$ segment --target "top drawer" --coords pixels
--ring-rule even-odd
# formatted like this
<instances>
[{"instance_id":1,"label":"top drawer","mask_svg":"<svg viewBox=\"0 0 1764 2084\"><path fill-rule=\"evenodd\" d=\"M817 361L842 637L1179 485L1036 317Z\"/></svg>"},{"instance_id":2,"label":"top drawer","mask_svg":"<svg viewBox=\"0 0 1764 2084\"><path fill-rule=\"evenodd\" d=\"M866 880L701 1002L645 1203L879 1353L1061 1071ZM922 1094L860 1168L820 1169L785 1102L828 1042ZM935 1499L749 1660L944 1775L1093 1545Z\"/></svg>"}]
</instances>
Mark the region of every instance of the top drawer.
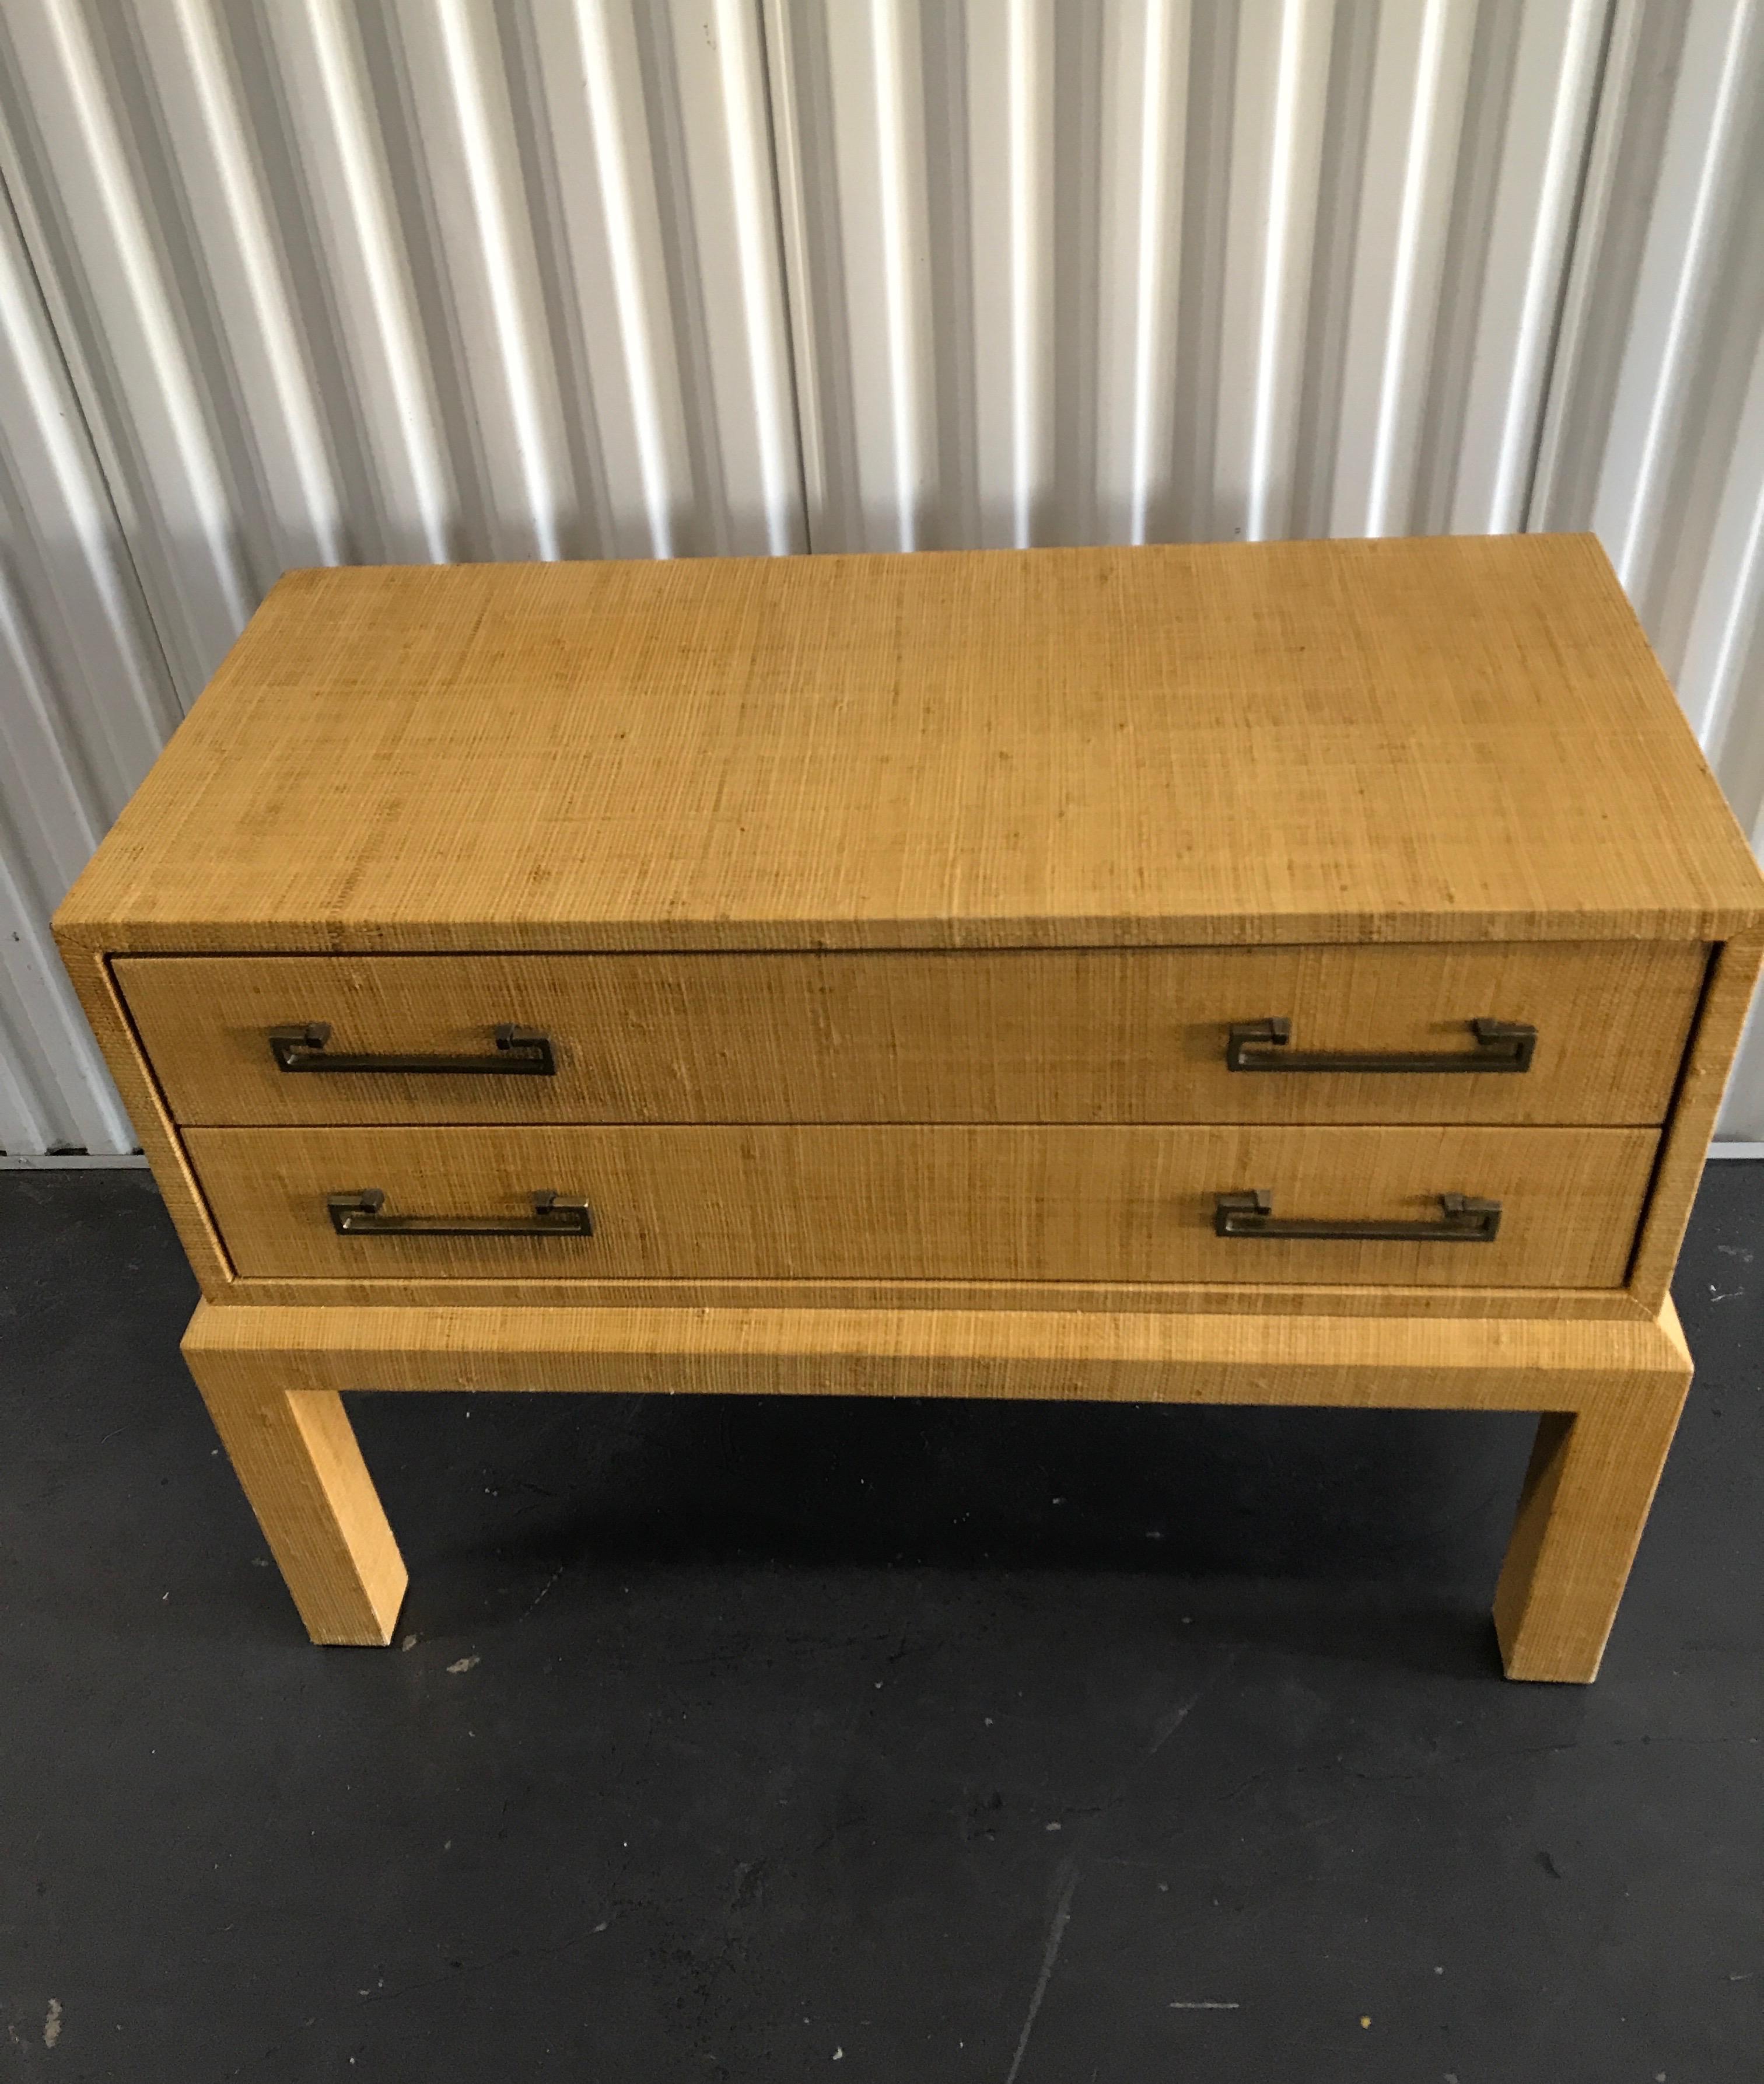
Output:
<instances>
[{"instance_id":1,"label":"top drawer","mask_svg":"<svg viewBox=\"0 0 1764 2084\"><path fill-rule=\"evenodd\" d=\"M124 997L174 1116L190 1125L604 1122L1168 1122L1653 1124L1664 1120L1703 976L1707 951L1697 944L1607 943L839 954L127 957L113 965ZM1533 1027L1537 1038L1525 1070L1493 1069L1502 1053L1480 1052L1469 1023L1479 1019ZM1288 1041L1251 1049L1254 1070L1229 1068L1233 1025L1287 1021ZM330 1031L323 1048L282 1047L298 1070L278 1063L271 1032L318 1023ZM464 1058L459 1068L338 1067L338 1059ZM497 1050L494 1036L505 1025L544 1035L549 1050ZM1370 1068L1298 1068L1318 1053L1396 1060ZM549 1072L506 1068L549 1060Z\"/></svg>"}]
</instances>

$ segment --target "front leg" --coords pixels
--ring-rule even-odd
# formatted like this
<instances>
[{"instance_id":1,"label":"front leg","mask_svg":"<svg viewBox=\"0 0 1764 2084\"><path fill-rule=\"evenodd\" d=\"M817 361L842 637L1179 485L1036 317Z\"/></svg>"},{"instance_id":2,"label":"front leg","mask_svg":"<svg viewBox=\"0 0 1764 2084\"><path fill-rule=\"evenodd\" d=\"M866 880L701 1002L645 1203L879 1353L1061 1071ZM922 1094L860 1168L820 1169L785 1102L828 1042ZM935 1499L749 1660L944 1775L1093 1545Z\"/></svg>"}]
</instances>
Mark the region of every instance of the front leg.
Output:
<instances>
[{"instance_id":1,"label":"front leg","mask_svg":"<svg viewBox=\"0 0 1764 2084\"><path fill-rule=\"evenodd\" d=\"M1542 1415L1513 1530L1496 1591L1493 1614L1507 1676L1517 1679L1589 1682L1595 1679L1688 1389L1691 1373L1687 1357L1682 1375L1617 1376L1594 1387L1585 1405L1576 1412L1548 1412Z\"/></svg>"},{"instance_id":2,"label":"front leg","mask_svg":"<svg viewBox=\"0 0 1764 2084\"><path fill-rule=\"evenodd\" d=\"M214 1354L186 1344L184 1353L218 1434L313 1642L382 1646L390 1643L407 1582L406 1570L339 1396L333 1391L280 1387L276 1354Z\"/></svg>"}]
</instances>

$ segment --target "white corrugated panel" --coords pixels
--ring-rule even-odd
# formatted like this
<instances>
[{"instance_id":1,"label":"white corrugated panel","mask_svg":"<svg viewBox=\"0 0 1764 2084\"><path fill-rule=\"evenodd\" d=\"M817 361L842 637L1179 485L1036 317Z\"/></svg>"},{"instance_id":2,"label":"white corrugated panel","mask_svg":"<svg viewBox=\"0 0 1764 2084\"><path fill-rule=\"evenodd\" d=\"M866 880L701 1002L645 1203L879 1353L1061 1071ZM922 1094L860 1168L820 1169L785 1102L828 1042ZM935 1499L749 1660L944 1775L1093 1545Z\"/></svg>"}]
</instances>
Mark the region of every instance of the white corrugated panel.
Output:
<instances>
[{"instance_id":1,"label":"white corrugated panel","mask_svg":"<svg viewBox=\"0 0 1764 2084\"><path fill-rule=\"evenodd\" d=\"M135 1142L47 933L47 915L133 790L176 718L176 708L113 512L13 218L0 207L0 1151L40 1152L71 1146L103 1154L129 1150Z\"/></svg>"},{"instance_id":2,"label":"white corrugated panel","mask_svg":"<svg viewBox=\"0 0 1764 2084\"><path fill-rule=\"evenodd\" d=\"M1764 468L1764 242L1745 235L1743 197L1764 192L1759 0L0 0L0 167L16 218L0 220L3 580L0 1146L119 1148L129 1134L61 982L44 921L155 747L277 574L291 564L1597 526L1605 536L1748 824L1764 810L1758 595Z\"/></svg>"},{"instance_id":3,"label":"white corrugated panel","mask_svg":"<svg viewBox=\"0 0 1764 2084\"><path fill-rule=\"evenodd\" d=\"M1756 0L1627 0L1618 8L1529 525L1598 531L1755 849L1764 845L1764 7ZM1764 1138L1764 1025L1755 1018L1723 1114L1722 1135Z\"/></svg>"},{"instance_id":4,"label":"white corrugated panel","mask_svg":"<svg viewBox=\"0 0 1764 2084\"><path fill-rule=\"evenodd\" d=\"M1606 22L1604 0L1415 0L1381 8L1319 0L768 0L769 51L813 544L833 548L1510 529L1521 526Z\"/></svg>"}]
</instances>

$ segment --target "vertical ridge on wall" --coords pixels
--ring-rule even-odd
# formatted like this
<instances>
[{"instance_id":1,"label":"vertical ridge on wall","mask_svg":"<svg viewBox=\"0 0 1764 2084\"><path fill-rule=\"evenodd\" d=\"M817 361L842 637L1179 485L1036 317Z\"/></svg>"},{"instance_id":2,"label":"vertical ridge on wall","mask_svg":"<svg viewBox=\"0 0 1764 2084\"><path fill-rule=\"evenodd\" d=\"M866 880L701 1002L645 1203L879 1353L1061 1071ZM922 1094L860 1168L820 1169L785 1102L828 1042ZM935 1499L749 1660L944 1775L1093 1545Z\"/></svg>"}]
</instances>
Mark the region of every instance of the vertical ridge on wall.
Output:
<instances>
[{"instance_id":1,"label":"vertical ridge on wall","mask_svg":"<svg viewBox=\"0 0 1764 2084\"><path fill-rule=\"evenodd\" d=\"M1381 10L1367 116L1368 134L1348 305L1342 395L1329 514L1329 533L1379 536L1402 532L1413 511L1415 449L1423 413L1428 405L1451 185L1455 180L1475 15L1448 0L1418 0L1415 6Z\"/></svg>"},{"instance_id":2,"label":"vertical ridge on wall","mask_svg":"<svg viewBox=\"0 0 1764 2084\"><path fill-rule=\"evenodd\" d=\"M1229 106L1233 110L1223 273L1219 309L1219 367L1237 374L1219 384L1211 504L1214 532L1260 540L1291 534L1309 301L1309 265L1313 246L1333 24L1329 0L1281 0L1244 10L1239 18Z\"/></svg>"},{"instance_id":3,"label":"vertical ridge on wall","mask_svg":"<svg viewBox=\"0 0 1764 2084\"><path fill-rule=\"evenodd\" d=\"M1376 9L1321 0L1104 0L1071 10L1041 0L767 0L765 18L814 547L1513 529L1521 524L1606 20L1605 0L1425 0Z\"/></svg>"}]
</instances>

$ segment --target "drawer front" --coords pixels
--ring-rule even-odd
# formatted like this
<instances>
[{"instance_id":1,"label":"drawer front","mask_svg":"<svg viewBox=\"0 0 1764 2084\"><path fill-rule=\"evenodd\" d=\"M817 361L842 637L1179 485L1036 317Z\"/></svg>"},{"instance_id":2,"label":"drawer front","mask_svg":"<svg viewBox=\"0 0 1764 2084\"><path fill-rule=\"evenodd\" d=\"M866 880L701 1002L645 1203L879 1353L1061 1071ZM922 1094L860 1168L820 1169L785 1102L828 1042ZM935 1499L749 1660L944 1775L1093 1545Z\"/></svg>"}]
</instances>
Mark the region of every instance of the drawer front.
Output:
<instances>
[{"instance_id":1,"label":"drawer front","mask_svg":"<svg viewBox=\"0 0 1764 2084\"><path fill-rule=\"evenodd\" d=\"M920 954L125 958L114 968L172 1114L188 1125L568 1122L1453 1122L1656 1125L1664 1120L1701 985L1707 951L1697 944L1608 943ZM1479 1048L1468 1023L1481 1018L1535 1027L1536 1043L1525 1070L1483 1069L1512 1053ZM1251 1046L1252 1070L1227 1068L1229 1028L1274 1019L1289 1023L1287 1044ZM494 1034L506 1026L544 1035L553 1070L535 1073L537 1048L498 1050ZM324 1047L282 1044L296 1070L277 1065L271 1031L328 1027ZM1346 1053L1400 1060L1371 1069L1296 1068L1309 1057ZM451 1069L324 1068L342 1059L447 1060Z\"/></svg>"},{"instance_id":2,"label":"drawer front","mask_svg":"<svg viewBox=\"0 0 1764 2084\"><path fill-rule=\"evenodd\" d=\"M1657 1139L1649 1130L1419 1128L805 1126L193 1130L187 1144L228 1250L241 1276L302 1279L680 1277L1368 1284L1423 1286L1610 1288L1622 1282ZM1216 1197L1265 1189L1274 1219L1427 1223L1415 1239L1217 1235ZM573 1219L534 1215L533 1196L545 1191L589 1205L593 1235L412 1235L383 1227L404 1220L527 1225ZM1500 1201L1499 1234L1487 1242L1441 1234L1443 1194ZM380 1206L332 1218L328 1197L381 1193Z\"/></svg>"}]
</instances>

